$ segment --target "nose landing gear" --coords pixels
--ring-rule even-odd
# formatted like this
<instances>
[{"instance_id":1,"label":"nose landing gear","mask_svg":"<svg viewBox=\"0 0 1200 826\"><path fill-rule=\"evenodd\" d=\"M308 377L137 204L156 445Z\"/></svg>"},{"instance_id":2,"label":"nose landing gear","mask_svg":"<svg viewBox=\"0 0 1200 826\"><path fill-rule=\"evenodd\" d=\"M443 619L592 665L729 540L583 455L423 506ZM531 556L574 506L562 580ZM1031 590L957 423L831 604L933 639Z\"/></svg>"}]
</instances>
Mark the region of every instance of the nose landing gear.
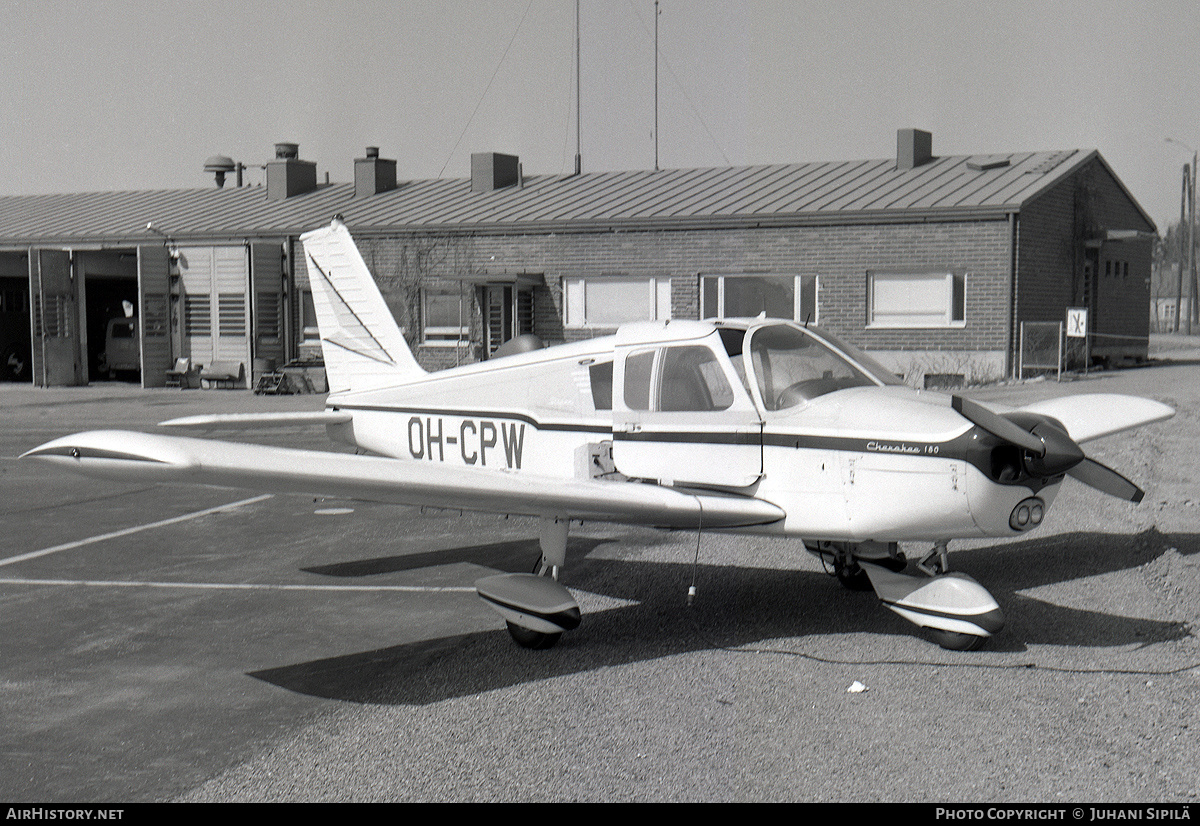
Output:
<instances>
[{"instance_id":1,"label":"nose landing gear","mask_svg":"<svg viewBox=\"0 0 1200 826\"><path fill-rule=\"evenodd\" d=\"M931 638L943 648L963 651L979 649L988 638L1003 629L1004 619L1001 609L987 590L966 574L949 571L948 543L940 540L915 566L924 576L903 574L907 561L895 543L873 543L806 542L806 549L833 565L833 572L844 586L853 590L872 588L882 603L901 616L928 631Z\"/></svg>"}]
</instances>

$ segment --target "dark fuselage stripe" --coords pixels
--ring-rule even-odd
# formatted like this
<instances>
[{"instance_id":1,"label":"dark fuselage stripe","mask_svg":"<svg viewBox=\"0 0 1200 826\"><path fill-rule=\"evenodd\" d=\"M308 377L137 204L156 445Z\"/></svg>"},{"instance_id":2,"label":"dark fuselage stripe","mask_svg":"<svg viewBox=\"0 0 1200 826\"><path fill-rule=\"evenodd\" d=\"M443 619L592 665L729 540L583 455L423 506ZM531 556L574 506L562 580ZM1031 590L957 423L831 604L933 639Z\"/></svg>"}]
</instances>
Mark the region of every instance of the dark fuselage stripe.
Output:
<instances>
[{"instance_id":1,"label":"dark fuselage stripe","mask_svg":"<svg viewBox=\"0 0 1200 826\"><path fill-rule=\"evenodd\" d=\"M563 431L610 434L612 430L610 426L575 423L564 424L556 423L543 423L526 414L508 411L453 409L413 407L401 407L341 404L334 407L335 410L358 410L393 413L406 415L453 416L468 418L481 418L515 420L527 423L542 431Z\"/></svg>"}]
</instances>

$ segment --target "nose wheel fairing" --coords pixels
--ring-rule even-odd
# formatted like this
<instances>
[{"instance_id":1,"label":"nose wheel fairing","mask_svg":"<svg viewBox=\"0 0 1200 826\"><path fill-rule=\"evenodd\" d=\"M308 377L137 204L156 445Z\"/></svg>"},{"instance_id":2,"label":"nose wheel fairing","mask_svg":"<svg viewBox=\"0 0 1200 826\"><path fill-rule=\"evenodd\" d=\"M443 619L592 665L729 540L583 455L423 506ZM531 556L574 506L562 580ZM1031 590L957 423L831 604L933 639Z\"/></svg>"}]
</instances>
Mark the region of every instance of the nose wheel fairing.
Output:
<instances>
[{"instance_id":1,"label":"nose wheel fairing","mask_svg":"<svg viewBox=\"0 0 1200 826\"><path fill-rule=\"evenodd\" d=\"M864 560L861 564L881 602L896 613L918 626L952 634L980 638L990 637L1004 627L1003 613L991 594L970 576L959 572L944 573L929 577L917 577L894 572ZM955 645L948 647L966 647Z\"/></svg>"},{"instance_id":2,"label":"nose wheel fairing","mask_svg":"<svg viewBox=\"0 0 1200 826\"><path fill-rule=\"evenodd\" d=\"M478 595L508 623L541 634L558 634L579 627L581 615L577 602L567 589L552 578L533 574L501 574L479 579L475 584Z\"/></svg>"}]
</instances>

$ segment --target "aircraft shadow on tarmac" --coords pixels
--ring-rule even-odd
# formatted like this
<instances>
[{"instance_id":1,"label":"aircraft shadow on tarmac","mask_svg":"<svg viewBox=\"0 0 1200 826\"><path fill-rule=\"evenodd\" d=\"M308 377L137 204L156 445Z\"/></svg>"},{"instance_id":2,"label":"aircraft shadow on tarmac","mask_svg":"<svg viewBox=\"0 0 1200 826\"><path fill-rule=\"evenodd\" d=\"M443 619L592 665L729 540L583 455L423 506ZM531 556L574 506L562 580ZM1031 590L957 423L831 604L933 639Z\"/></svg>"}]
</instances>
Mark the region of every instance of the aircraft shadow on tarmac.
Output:
<instances>
[{"instance_id":1,"label":"aircraft shadow on tarmac","mask_svg":"<svg viewBox=\"0 0 1200 826\"><path fill-rule=\"evenodd\" d=\"M547 652L519 649L501 629L417 642L254 672L249 675L297 693L361 703L419 705L548 678L719 647L735 647L810 636L868 633L913 637L921 631L881 606L873 594L847 591L818 571L605 559L579 559L604 540L573 539L568 552L574 559L565 581L573 588L633 602L608 610L585 612L583 624ZM1057 605L1018 593L1038 586L1135 568L1151 563L1171 547L1188 556L1200 552L1200 535L1164 534L1151 530L1134 535L1073 533L985 548L957 550L951 563L987 584L1008 617L1008 625L984 651L1021 652L1030 644L1089 647L1146 646L1193 636L1187 622L1149 620ZM422 555L426 564L487 559L491 567L519 564L524 570L537 551L535 539L454 549ZM977 656L942 651L930 644L930 662ZM363 561L361 570L392 570L393 559ZM686 607L685 592L695 574L700 594L693 607ZM864 652L863 661L893 658ZM807 652L819 657L826 652L810 646ZM887 644L873 646L881 652L890 651ZM333 575L347 575L344 564ZM487 554L503 550L500 560Z\"/></svg>"},{"instance_id":2,"label":"aircraft shadow on tarmac","mask_svg":"<svg viewBox=\"0 0 1200 826\"><path fill-rule=\"evenodd\" d=\"M537 539L520 539L451 549L358 560L330 565L303 568L306 572L335 577L361 577L459 563L471 563L499 571L524 573L532 570L541 557ZM571 537L567 547L567 569L571 569L597 546L610 540Z\"/></svg>"}]
</instances>

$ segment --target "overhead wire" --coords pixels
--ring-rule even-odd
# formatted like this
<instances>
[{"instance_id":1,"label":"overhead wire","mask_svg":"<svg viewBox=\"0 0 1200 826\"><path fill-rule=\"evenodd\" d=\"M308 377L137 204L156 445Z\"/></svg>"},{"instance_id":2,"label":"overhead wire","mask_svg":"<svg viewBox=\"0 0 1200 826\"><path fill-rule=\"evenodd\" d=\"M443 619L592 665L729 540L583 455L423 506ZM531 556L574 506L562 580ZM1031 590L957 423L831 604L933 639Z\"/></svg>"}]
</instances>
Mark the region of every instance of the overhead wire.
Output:
<instances>
[{"instance_id":1,"label":"overhead wire","mask_svg":"<svg viewBox=\"0 0 1200 826\"><path fill-rule=\"evenodd\" d=\"M701 114L697 106L688 93L687 89L679 79L666 55L662 54L663 62L678 88L691 108L693 113L702 126L727 166L733 165ZM653 36L633 1L627 0L648 38L653 42ZM654 56L657 62L659 53Z\"/></svg>"},{"instance_id":2,"label":"overhead wire","mask_svg":"<svg viewBox=\"0 0 1200 826\"><path fill-rule=\"evenodd\" d=\"M516 38L520 31L532 5L533 0L529 0L519 22L502 54L490 79L474 108L467 122L455 143L445 163L439 172L438 178L441 178L453 157L456 151L493 84Z\"/></svg>"}]
</instances>

